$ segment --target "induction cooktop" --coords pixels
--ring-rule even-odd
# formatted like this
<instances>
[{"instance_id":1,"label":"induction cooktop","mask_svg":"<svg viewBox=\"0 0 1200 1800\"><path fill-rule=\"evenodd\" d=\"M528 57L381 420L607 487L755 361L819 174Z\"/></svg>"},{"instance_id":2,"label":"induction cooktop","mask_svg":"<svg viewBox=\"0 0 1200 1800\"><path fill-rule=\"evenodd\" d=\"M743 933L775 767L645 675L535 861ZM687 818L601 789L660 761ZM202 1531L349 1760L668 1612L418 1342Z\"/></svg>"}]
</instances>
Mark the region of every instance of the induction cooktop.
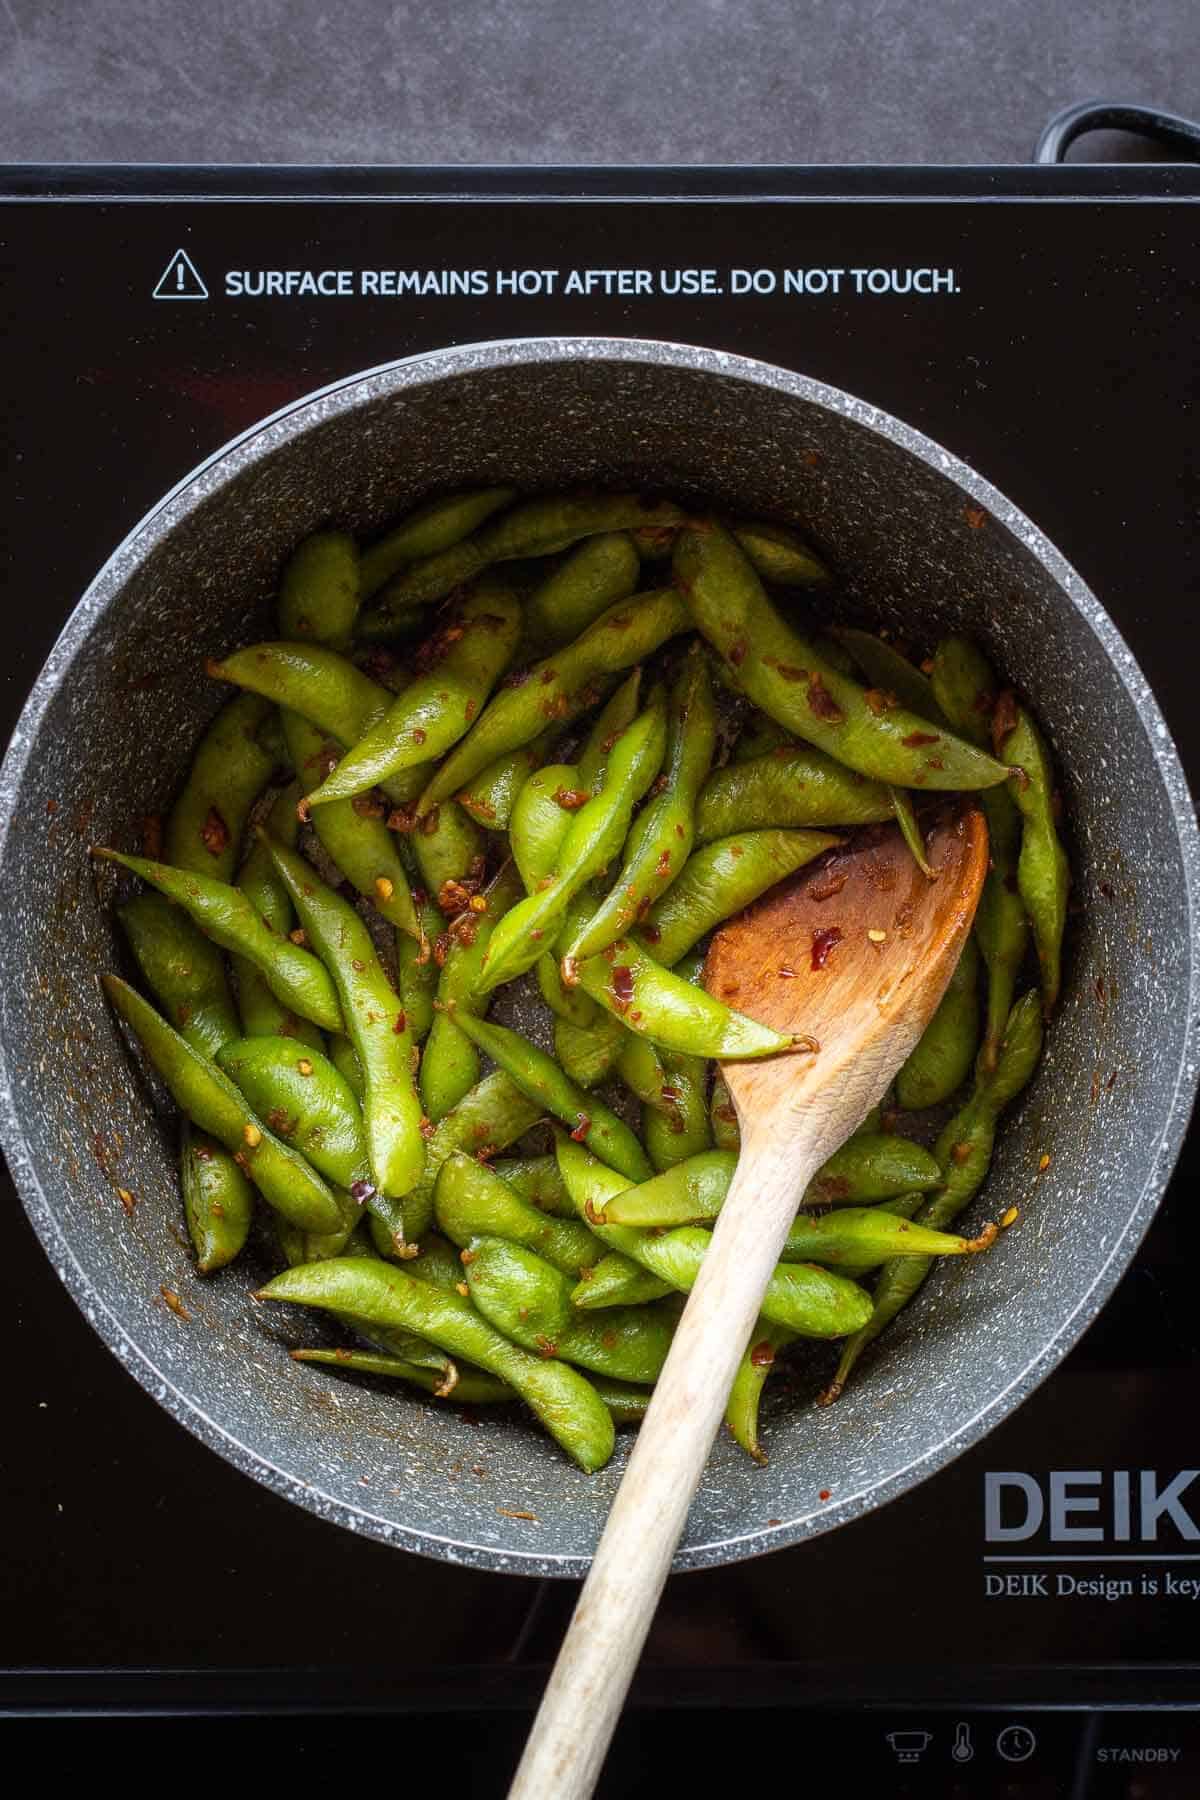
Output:
<instances>
[{"instance_id":1,"label":"induction cooktop","mask_svg":"<svg viewBox=\"0 0 1200 1800\"><path fill-rule=\"evenodd\" d=\"M0 642L0 697L6 736L66 616L113 547L162 494L232 436L315 388L379 364L452 343L559 334L663 338L748 354L833 384L898 415L979 469L1046 531L1105 603L1153 684L1194 785L1200 784L1200 718L1192 611L1200 597L1195 347L1200 336L1200 170L1090 167L984 170L9 169L0 178L9 469ZM1200 1793L1200 1460L1194 1399L1200 1360L1195 1203L1200 1147L1193 1132L1157 1220L1111 1303L1059 1370L995 1433L907 1497L816 1541L736 1566L671 1580L600 1793L631 1796L715 1766L717 1748L804 1785L818 1757L881 1792L1182 1795ZM360 1540L286 1504L224 1464L174 1424L101 1348L59 1284L4 1177L0 1266L9 1355L0 1582L0 1711L66 1719L286 1718L289 1745L328 1746L331 1723L353 1713L376 1747L440 1743L461 1793L499 1796L574 1599L574 1585L470 1572Z\"/></svg>"}]
</instances>

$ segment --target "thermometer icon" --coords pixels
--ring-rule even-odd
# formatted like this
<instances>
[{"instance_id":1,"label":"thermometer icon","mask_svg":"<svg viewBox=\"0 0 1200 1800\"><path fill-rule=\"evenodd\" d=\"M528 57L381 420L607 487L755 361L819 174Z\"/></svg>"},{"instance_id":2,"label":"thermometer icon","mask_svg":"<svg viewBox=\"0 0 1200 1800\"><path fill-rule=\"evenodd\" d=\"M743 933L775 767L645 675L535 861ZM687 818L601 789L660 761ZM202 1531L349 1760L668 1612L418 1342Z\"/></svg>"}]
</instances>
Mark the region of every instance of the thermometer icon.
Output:
<instances>
[{"instance_id":1,"label":"thermometer icon","mask_svg":"<svg viewBox=\"0 0 1200 1800\"><path fill-rule=\"evenodd\" d=\"M957 1726L951 1752L952 1760L961 1765L971 1761L975 1753L968 1724L961 1721Z\"/></svg>"}]
</instances>

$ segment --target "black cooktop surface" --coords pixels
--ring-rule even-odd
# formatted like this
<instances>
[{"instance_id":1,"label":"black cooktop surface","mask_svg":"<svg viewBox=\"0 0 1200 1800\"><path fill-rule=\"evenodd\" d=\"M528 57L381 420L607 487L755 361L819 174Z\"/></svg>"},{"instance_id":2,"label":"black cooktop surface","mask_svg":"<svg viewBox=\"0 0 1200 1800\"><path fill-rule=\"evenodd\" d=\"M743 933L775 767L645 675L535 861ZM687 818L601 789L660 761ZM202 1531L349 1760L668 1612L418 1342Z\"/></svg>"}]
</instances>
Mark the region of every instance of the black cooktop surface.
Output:
<instances>
[{"instance_id":1,"label":"black cooktop surface","mask_svg":"<svg viewBox=\"0 0 1200 1800\"><path fill-rule=\"evenodd\" d=\"M627 334L711 345L795 368L897 413L976 467L1036 520L1108 606L1155 688L1195 785L1200 783L1192 609L1200 592L1195 362L1200 320L1196 173L1182 169L1001 171L496 172L11 171L3 188L4 376L10 443L0 694L6 736L60 626L100 564L150 505L220 444L273 410L332 380L440 345L525 335ZM1200 1351L1194 1194L1200 1149L1194 1132L1157 1221L1112 1302L1056 1375L986 1441L909 1496L832 1535L742 1566L674 1578L669 1586L603 1793L640 1793L663 1745L673 1767L715 1721L751 1755L772 1720L892 1791L1063 1793L1200 1793L1200 1731L1185 1710L1199 1700L1200 1496L1194 1397ZM181 1431L104 1351L60 1287L4 1177L0 1260L9 1372L0 1582L0 1706L21 1709L403 1710L451 1733L462 1792L502 1793L507 1759L574 1599L574 1587L460 1571L353 1538L264 1492Z\"/></svg>"}]
</instances>

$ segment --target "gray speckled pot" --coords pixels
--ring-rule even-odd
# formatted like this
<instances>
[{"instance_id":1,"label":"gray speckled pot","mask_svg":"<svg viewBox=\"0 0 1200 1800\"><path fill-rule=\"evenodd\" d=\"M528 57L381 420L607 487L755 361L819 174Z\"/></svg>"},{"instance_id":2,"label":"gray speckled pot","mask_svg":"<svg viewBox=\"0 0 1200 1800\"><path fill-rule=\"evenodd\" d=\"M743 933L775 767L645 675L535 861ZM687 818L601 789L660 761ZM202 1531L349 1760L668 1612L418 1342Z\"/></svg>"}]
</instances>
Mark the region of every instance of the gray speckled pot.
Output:
<instances>
[{"instance_id":1,"label":"gray speckled pot","mask_svg":"<svg viewBox=\"0 0 1200 1800\"><path fill-rule=\"evenodd\" d=\"M1077 884L1064 999L1038 1079L1001 1135L985 1213L1019 1203L1023 1220L988 1258L941 1268L836 1409L816 1411L801 1385L767 1398L768 1468L758 1469L722 1436L689 1519L678 1567L733 1561L818 1533L875 1507L934 1472L1002 1419L1048 1373L1103 1305L1146 1230L1180 1145L1197 1080L1197 824L1172 743L1140 672L1103 609L1038 531L985 482L937 446L865 404L789 372L703 349L628 341L530 341L455 349L371 372L287 409L205 463L136 528L84 595L31 695L0 774L0 881L12 908L3 942L1 1107L7 1156L37 1232L79 1306L133 1375L187 1427L245 1472L324 1517L406 1548L491 1569L581 1575L624 1465L625 1447L601 1476L584 1478L537 1432L508 1417L467 1422L378 1385L353 1385L286 1357L295 1321L248 1301L255 1266L201 1282L183 1244L171 1141L103 1006L95 977L120 954L86 845L127 841L138 817L169 802L197 732L221 696L200 676L201 658L271 632L269 598L283 553L330 517L369 532L428 490L514 478L532 488L600 481L715 497L740 511L802 521L844 576L845 607L856 617L901 623L920 640L959 626L979 636L1045 721L1061 766ZM183 1298L187 1323L163 1305L164 1286ZM116 1186L138 1197L127 1219ZM813 1352L813 1388L829 1354Z\"/></svg>"}]
</instances>

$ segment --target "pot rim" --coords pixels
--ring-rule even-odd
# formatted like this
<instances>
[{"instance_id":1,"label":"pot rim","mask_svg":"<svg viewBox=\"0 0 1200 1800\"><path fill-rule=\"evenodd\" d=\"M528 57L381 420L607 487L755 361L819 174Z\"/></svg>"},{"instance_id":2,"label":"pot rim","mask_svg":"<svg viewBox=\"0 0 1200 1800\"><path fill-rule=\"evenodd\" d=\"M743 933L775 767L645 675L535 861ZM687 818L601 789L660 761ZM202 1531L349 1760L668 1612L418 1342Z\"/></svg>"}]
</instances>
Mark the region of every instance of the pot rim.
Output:
<instances>
[{"instance_id":1,"label":"pot rim","mask_svg":"<svg viewBox=\"0 0 1200 1800\"><path fill-rule=\"evenodd\" d=\"M930 438L868 402L805 375L753 358L704 347L654 339L562 336L491 340L423 352L354 373L303 395L236 435L185 475L141 518L106 560L69 616L25 703L0 769L0 875L7 857L14 805L44 717L96 622L118 598L134 569L201 505L245 470L331 418L404 390L476 372L578 361L664 366L771 389L833 412L888 439L980 503L1038 562L1098 639L1137 712L1170 805L1183 868L1191 949L1187 1024L1180 1061L1143 1186L1096 1277L1067 1317L1010 1382L945 1438L887 1477L782 1524L679 1549L675 1570L724 1565L805 1540L874 1510L939 1471L992 1429L1042 1382L1095 1318L1124 1274L1157 1209L1184 1140L1200 1072L1200 834L1182 763L1150 687L1112 619L1071 565L1029 519L989 482ZM206 1446L272 1491L350 1530L447 1562L532 1576L583 1577L591 1559L574 1554L548 1555L467 1543L401 1525L298 1480L226 1429L156 1366L93 1287L63 1234L25 1142L0 1031L0 1134L11 1174L32 1225L63 1283L94 1329L142 1387Z\"/></svg>"}]
</instances>

